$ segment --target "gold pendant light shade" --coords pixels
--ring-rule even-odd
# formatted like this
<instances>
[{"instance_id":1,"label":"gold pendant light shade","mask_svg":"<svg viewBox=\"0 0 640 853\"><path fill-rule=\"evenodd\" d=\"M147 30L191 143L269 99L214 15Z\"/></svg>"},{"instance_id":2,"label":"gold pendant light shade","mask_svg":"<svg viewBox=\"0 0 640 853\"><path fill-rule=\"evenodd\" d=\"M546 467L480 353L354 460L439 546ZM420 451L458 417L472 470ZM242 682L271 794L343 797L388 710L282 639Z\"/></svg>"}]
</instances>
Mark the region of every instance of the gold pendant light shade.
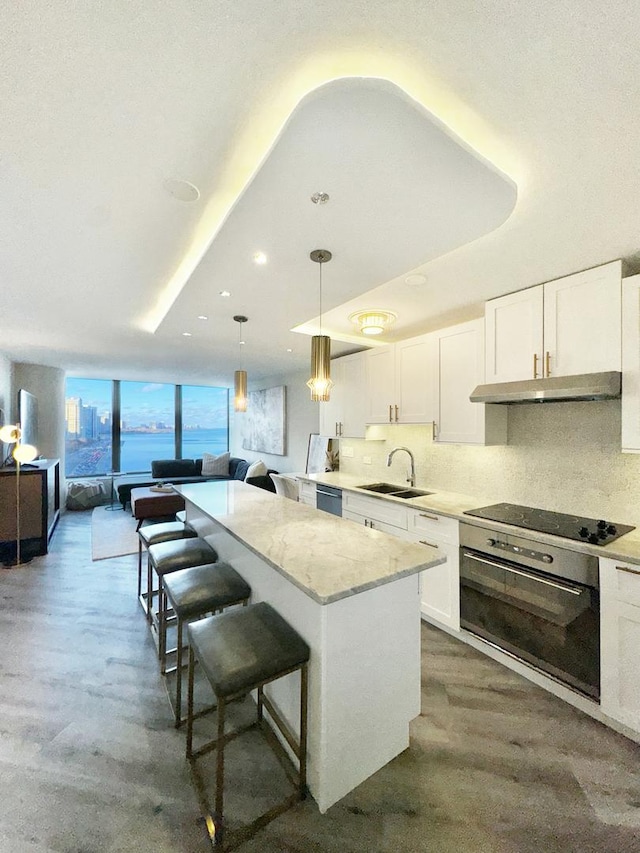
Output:
<instances>
[{"instance_id":1,"label":"gold pendant light shade","mask_svg":"<svg viewBox=\"0 0 640 853\"><path fill-rule=\"evenodd\" d=\"M330 376L330 363L331 341L329 336L322 334L322 264L331 260L332 254L329 250L318 249L310 252L310 259L314 262L319 264L319 318L320 334L312 337L311 356L311 377L306 384L311 391L311 400L315 402L326 402L330 400L330 392L333 385Z\"/></svg>"},{"instance_id":2,"label":"gold pendant light shade","mask_svg":"<svg viewBox=\"0 0 640 853\"><path fill-rule=\"evenodd\" d=\"M234 374L234 412L247 412L247 400L248 396L247 389L247 372L242 369L237 369ZM242 355L242 348L244 344L242 337L242 324L248 321L248 317L241 315L236 315L232 318L239 323L240 328L239 339L240 352Z\"/></svg>"},{"instance_id":3,"label":"gold pendant light shade","mask_svg":"<svg viewBox=\"0 0 640 853\"><path fill-rule=\"evenodd\" d=\"M237 412L246 412L247 408L247 372L244 370L236 370L234 374L234 410Z\"/></svg>"},{"instance_id":4,"label":"gold pendant light shade","mask_svg":"<svg viewBox=\"0 0 640 853\"><path fill-rule=\"evenodd\" d=\"M330 393L333 383L330 377L330 361L331 339L325 335L316 335L312 337L311 356L311 377L306 384L311 391L311 400L317 402L325 402L330 400Z\"/></svg>"}]
</instances>

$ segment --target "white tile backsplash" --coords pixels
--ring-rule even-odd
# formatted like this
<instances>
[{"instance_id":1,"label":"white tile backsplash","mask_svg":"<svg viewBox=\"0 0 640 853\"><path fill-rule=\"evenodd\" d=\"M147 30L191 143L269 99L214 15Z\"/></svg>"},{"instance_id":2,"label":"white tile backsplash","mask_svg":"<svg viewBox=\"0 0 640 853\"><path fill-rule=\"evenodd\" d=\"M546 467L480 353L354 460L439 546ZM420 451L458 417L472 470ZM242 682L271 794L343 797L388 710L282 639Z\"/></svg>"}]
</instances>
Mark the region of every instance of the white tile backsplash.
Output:
<instances>
[{"instance_id":1,"label":"white tile backsplash","mask_svg":"<svg viewBox=\"0 0 640 853\"><path fill-rule=\"evenodd\" d=\"M620 400L609 401L519 405L509 407L508 445L488 447L437 444L431 441L431 427L396 425L370 427L367 436L378 441L346 439L354 452L353 458L341 456L340 471L363 476L366 482L381 480L402 483L406 476L408 457L404 454L396 454L389 469L385 463L387 455L394 446L405 445L414 452L418 487L431 487L486 498L493 502L506 501L640 525L640 454L622 454L620 450ZM364 456L371 458L371 464L363 465Z\"/></svg>"}]
</instances>

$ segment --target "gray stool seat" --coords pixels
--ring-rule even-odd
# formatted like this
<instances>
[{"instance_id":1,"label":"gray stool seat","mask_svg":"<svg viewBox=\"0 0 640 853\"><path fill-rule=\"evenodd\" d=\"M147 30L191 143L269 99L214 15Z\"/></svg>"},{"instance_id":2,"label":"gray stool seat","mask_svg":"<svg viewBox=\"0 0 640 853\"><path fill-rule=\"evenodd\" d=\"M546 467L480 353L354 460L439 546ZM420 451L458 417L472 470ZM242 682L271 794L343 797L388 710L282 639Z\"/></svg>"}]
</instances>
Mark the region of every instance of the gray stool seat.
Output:
<instances>
[{"instance_id":1,"label":"gray stool seat","mask_svg":"<svg viewBox=\"0 0 640 853\"><path fill-rule=\"evenodd\" d=\"M150 618L152 602L149 597L150 589L150 571L149 562L147 562L147 594L142 596L142 554L143 546L148 549L150 545L173 540L196 537L197 533L188 525L177 521L144 525L146 526L138 528L138 597L148 618Z\"/></svg>"},{"instance_id":2,"label":"gray stool seat","mask_svg":"<svg viewBox=\"0 0 640 853\"><path fill-rule=\"evenodd\" d=\"M179 521L186 522L186 510L181 510L175 514L176 516L176 520Z\"/></svg>"},{"instance_id":3,"label":"gray stool seat","mask_svg":"<svg viewBox=\"0 0 640 853\"><path fill-rule=\"evenodd\" d=\"M163 577L163 584L168 603L171 607L177 619L176 669L175 714L175 724L178 728L182 722L182 682L183 626L185 622L194 619L199 619L210 613L220 612L226 607L241 604L246 605L251 595L251 588L231 565L223 562L216 562L173 572Z\"/></svg>"},{"instance_id":4,"label":"gray stool seat","mask_svg":"<svg viewBox=\"0 0 640 853\"><path fill-rule=\"evenodd\" d=\"M217 561L217 553L207 542L198 537L156 543L148 548L150 570L149 575L149 591L150 601L153 594L153 571L158 577L158 615L156 624L152 612L151 625L158 630L158 651L161 675L166 673L167 650L166 646L167 610L167 604L163 581L165 576L176 571L197 566L213 563Z\"/></svg>"},{"instance_id":5,"label":"gray stool seat","mask_svg":"<svg viewBox=\"0 0 640 853\"><path fill-rule=\"evenodd\" d=\"M217 553L208 543L198 537L194 537L176 541L160 542L149 547L149 556L151 565L158 576L182 569L217 561Z\"/></svg>"},{"instance_id":6,"label":"gray stool seat","mask_svg":"<svg viewBox=\"0 0 640 853\"><path fill-rule=\"evenodd\" d=\"M227 699L250 690L302 665L309 659L309 646L268 603L261 602L242 609L199 621L189 626L188 630L190 643L217 697Z\"/></svg>"},{"instance_id":7,"label":"gray stool seat","mask_svg":"<svg viewBox=\"0 0 640 853\"><path fill-rule=\"evenodd\" d=\"M215 844L223 844L225 831L223 816L224 792L224 755L226 744L255 725L263 726L263 708L267 710L272 722L281 733L298 762L298 768L292 768L296 778L296 792L237 832L243 841L306 795L306 759L309 647L299 634L267 603L261 602L246 607L203 619L189 625L189 673L186 756L190 760L210 837ZM193 751L193 711L194 673L196 657L217 698L217 738ZM300 670L300 738L296 737L264 692L265 684ZM225 733L225 715L227 702L253 690L257 690L257 721L235 731ZM204 784L195 760L216 748L215 810L211 815L204 793ZM272 736L267 739L285 765L292 765L291 760L278 739Z\"/></svg>"},{"instance_id":8,"label":"gray stool seat","mask_svg":"<svg viewBox=\"0 0 640 853\"><path fill-rule=\"evenodd\" d=\"M175 614L181 619L186 620L249 598L251 594L251 588L231 565L223 562L216 562L174 572L163 579L165 592Z\"/></svg>"}]
</instances>

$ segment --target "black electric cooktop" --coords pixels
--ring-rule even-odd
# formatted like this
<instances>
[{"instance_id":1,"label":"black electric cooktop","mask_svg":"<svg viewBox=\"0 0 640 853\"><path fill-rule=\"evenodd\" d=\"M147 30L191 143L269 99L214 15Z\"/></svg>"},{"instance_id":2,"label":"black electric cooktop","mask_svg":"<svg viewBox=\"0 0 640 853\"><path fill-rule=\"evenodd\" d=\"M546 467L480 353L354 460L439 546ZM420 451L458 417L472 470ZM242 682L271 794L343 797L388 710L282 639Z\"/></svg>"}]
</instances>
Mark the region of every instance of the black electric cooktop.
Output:
<instances>
[{"instance_id":1,"label":"black electric cooktop","mask_svg":"<svg viewBox=\"0 0 640 853\"><path fill-rule=\"evenodd\" d=\"M634 526L617 524L604 520L599 520L506 503L500 503L473 510L467 510L464 514L545 533L597 545L604 545L635 529Z\"/></svg>"}]
</instances>

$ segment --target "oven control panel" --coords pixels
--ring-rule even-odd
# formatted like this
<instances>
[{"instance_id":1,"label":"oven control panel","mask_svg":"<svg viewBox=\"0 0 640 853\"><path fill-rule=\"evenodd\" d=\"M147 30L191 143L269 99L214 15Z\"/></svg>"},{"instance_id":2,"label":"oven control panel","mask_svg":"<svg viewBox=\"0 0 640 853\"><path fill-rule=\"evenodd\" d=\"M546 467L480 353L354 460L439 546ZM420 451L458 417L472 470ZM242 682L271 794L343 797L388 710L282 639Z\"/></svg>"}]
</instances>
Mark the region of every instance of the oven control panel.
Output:
<instances>
[{"instance_id":1,"label":"oven control panel","mask_svg":"<svg viewBox=\"0 0 640 853\"><path fill-rule=\"evenodd\" d=\"M511 553L515 556L526 557L532 560L539 561L548 565L553 563L554 559L551 554L514 544L495 538L489 537L486 541L487 546Z\"/></svg>"}]
</instances>

